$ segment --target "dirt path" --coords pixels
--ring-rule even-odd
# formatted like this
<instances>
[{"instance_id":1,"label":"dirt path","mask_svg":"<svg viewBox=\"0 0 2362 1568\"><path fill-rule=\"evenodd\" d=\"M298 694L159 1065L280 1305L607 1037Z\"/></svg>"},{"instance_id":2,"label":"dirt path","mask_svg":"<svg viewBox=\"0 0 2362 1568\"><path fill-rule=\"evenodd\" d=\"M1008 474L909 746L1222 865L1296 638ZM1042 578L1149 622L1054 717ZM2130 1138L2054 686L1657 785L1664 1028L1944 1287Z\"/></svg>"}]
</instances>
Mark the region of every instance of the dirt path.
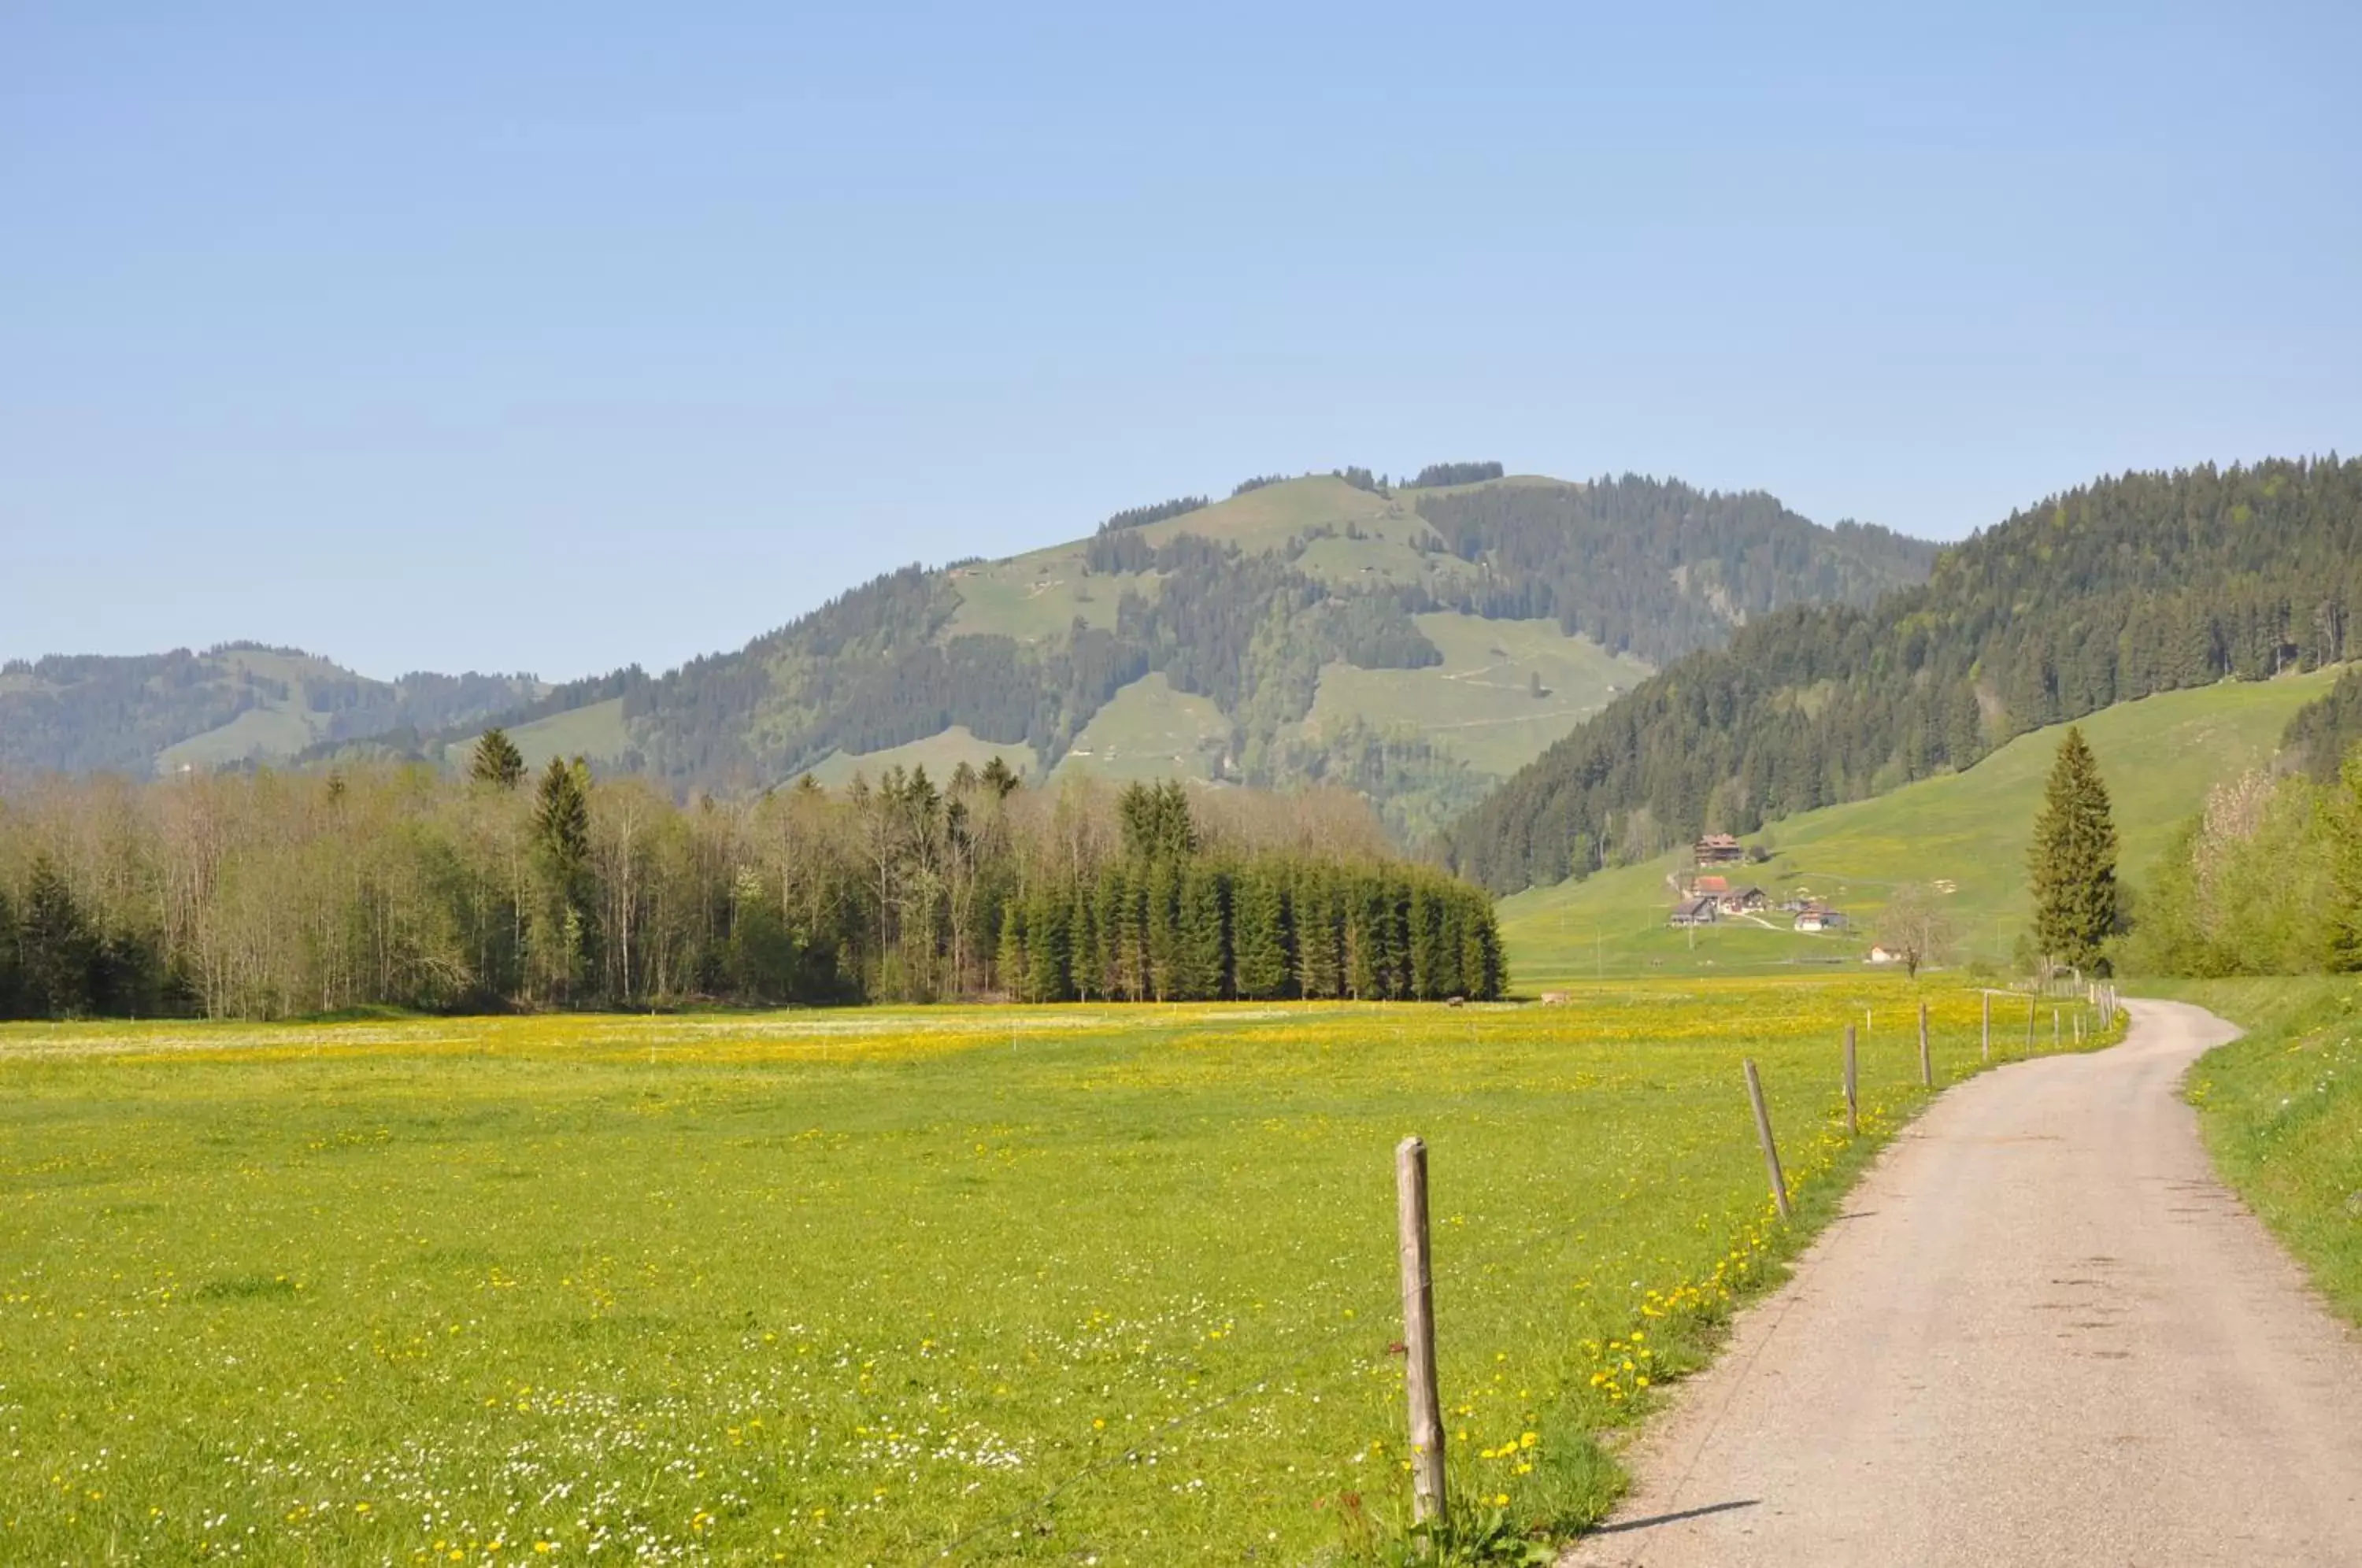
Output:
<instances>
[{"instance_id":1,"label":"dirt path","mask_svg":"<svg viewBox=\"0 0 2362 1568\"><path fill-rule=\"evenodd\" d=\"M2134 1002L2131 1037L2112 1051L2013 1065L1951 1090L1891 1148L1784 1288L1743 1316L1727 1353L1629 1455L1638 1485L1615 1520L1567 1554L1570 1565L2035 1563L2362 1563L2362 1340L2329 1316L2292 1263L2215 1178L2176 1087L2189 1063L2235 1031L2194 1007Z\"/></svg>"}]
</instances>

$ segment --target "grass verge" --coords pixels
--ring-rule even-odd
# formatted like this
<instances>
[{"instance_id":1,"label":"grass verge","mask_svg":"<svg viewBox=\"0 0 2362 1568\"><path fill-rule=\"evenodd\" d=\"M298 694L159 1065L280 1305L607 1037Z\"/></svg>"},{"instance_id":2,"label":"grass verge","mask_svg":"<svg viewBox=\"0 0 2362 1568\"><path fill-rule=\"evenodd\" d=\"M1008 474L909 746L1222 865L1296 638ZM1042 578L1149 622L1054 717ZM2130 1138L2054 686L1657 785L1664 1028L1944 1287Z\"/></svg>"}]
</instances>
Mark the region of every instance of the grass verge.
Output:
<instances>
[{"instance_id":1,"label":"grass verge","mask_svg":"<svg viewBox=\"0 0 2362 1568\"><path fill-rule=\"evenodd\" d=\"M2208 1054L2191 1069L2186 1094L2198 1111L2203 1140L2225 1180L2308 1269L2337 1313L2362 1327L2362 979L2345 977L2198 981L2142 986L2142 990L2201 1005L2248 1031L2241 1039Z\"/></svg>"}]
</instances>

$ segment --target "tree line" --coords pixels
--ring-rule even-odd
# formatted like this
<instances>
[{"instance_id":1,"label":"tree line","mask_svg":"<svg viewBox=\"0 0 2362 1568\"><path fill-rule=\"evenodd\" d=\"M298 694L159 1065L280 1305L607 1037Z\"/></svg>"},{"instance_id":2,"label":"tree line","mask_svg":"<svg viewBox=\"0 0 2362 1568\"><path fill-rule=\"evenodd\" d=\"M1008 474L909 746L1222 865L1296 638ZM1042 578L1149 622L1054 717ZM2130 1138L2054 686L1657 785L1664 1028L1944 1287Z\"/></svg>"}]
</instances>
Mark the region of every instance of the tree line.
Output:
<instances>
[{"instance_id":1,"label":"tree line","mask_svg":"<svg viewBox=\"0 0 2362 1568\"><path fill-rule=\"evenodd\" d=\"M1205 508L1210 502L1204 495L1186 495L1153 503L1124 509L1112 513L1099 525L1098 533L1107 534L1143 527ZM1273 481L1252 481L1242 489L1253 489L1256 483Z\"/></svg>"},{"instance_id":2,"label":"tree line","mask_svg":"<svg viewBox=\"0 0 2362 1568\"><path fill-rule=\"evenodd\" d=\"M936 782L919 767L827 790L810 778L746 799L676 801L641 777L597 777L578 759L529 773L516 746L497 730L481 739L464 778L418 766L372 765L324 774L235 772L136 783L113 776L36 778L0 793L0 1015L281 1017L377 1006L437 1010L930 1000L996 995L1061 998L1496 995L1503 982L1489 903L1480 892L1392 857L1364 803L1344 791L1114 790L1087 779L1032 788L999 759Z\"/></svg>"},{"instance_id":3,"label":"tree line","mask_svg":"<svg viewBox=\"0 0 2362 1568\"><path fill-rule=\"evenodd\" d=\"M1746 833L1783 815L1868 796L1937 772L1968 767L2013 736L2158 691L2341 662L2358 652L2351 621L2362 600L2362 461L2329 459L2123 475L2057 497L1941 554L1925 585L1892 591L1867 609L1847 604L1798 607L1749 621L1722 650L1695 653L1654 676L1552 747L1449 831L1445 855L1451 867L1502 892L1650 856L1709 829Z\"/></svg>"},{"instance_id":4,"label":"tree line","mask_svg":"<svg viewBox=\"0 0 2362 1568\"><path fill-rule=\"evenodd\" d=\"M1504 465L1498 461L1464 461L1429 464L1419 470L1411 483L1414 488L1456 486L1498 480L1504 477Z\"/></svg>"}]
</instances>

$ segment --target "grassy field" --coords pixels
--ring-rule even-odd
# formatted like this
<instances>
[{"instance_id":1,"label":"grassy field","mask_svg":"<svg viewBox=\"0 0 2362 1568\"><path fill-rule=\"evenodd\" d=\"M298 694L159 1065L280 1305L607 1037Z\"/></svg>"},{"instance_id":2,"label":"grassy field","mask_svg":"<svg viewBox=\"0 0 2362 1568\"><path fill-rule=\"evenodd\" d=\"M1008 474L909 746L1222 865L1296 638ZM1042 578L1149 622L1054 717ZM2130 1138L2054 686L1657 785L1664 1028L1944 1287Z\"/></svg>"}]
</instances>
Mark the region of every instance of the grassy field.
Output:
<instances>
[{"instance_id":1,"label":"grassy field","mask_svg":"<svg viewBox=\"0 0 2362 1568\"><path fill-rule=\"evenodd\" d=\"M524 723L507 732L532 772L544 768L552 757L583 756L596 762L620 756L631 744L624 715L624 698L618 697ZM473 738L447 752L452 765L464 767L472 755Z\"/></svg>"},{"instance_id":2,"label":"grassy field","mask_svg":"<svg viewBox=\"0 0 2362 1568\"><path fill-rule=\"evenodd\" d=\"M2246 1037L2202 1058L2191 1074L2189 1092L2208 1146L2224 1177L2311 1271L2335 1309L2362 1327L2362 980L2350 977L2182 982L2154 988L2208 1008L2250 1031Z\"/></svg>"},{"instance_id":3,"label":"grassy field","mask_svg":"<svg viewBox=\"0 0 2362 1568\"><path fill-rule=\"evenodd\" d=\"M1554 621L1493 621L1450 612L1416 616L1417 624L1444 656L1444 664L1418 669L1367 670L1336 662L1323 669L1308 726L1356 716L1383 729L1409 725L1422 737L1483 772L1506 777L1649 674L1651 667L1628 657L1609 655L1595 642L1564 635ZM1545 692L1538 700L1529 683L1539 676Z\"/></svg>"},{"instance_id":4,"label":"grassy field","mask_svg":"<svg viewBox=\"0 0 2362 1568\"><path fill-rule=\"evenodd\" d=\"M1093 715L1058 767L1057 772L1085 771L1120 781L1212 778L1215 761L1228 749L1232 725L1211 699L1175 690L1161 672L1153 672L1123 688Z\"/></svg>"},{"instance_id":5,"label":"grassy field","mask_svg":"<svg viewBox=\"0 0 2362 1568\"><path fill-rule=\"evenodd\" d=\"M858 772L874 783L888 767L923 766L938 785L947 780L963 760L979 769L997 755L1021 775L1031 777L1039 771L1039 760L1030 745L1005 745L980 740L963 724L917 742L867 754L833 753L811 770L820 783L833 789L846 787Z\"/></svg>"},{"instance_id":6,"label":"grassy field","mask_svg":"<svg viewBox=\"0 0 2362 1568\"><path fill-rule=\"evenodd\" d=\"M1777 914L1767 917L1775 930L1734 921L1691 933L1668 929L1668 875L1688 866L1685 853L1519 895L1502 903L1503 934L1520 988L1530 989L1603 973L1722 974L1858 961L1891 888L1905 881L1948 883L1950 906L1969 955L2005 961L2027 916L2024 856L2062 729L2024 734L1966 773L1921 781L1875 799L1785 819L1757 838L1777 850L1770 865L1737 868L1733 876L1775 889L1805 889L1832 900L1856 920L1847 938L1794 933ZM2225 683L2114 706L2081 722L2109 787L2121 841L2120 874L2138 889L2175 829L2200 808L2212 784L2271 757L2290 715L2324 691L2335 673L2327 671L2259 683Z\"/></svg>"},{"instance_id":7,"label":"grassy field","mask_svg":"<svg viewBox=\"0 0 2362 1568\"><path fill-rule=\"evenodd\" d=\"M1440 1350L1457 1496L1520 1527L1563 1529L1597 1515L1616 1484L1591 1435L1647 1406L1654 1385L1699 1361L1735 1296L1776 1269L1801 1232L1772 1221L1737 1065L1761 1061L1805 1226L1827 1215L1854 1167L1918 1102L1905 986L1862 978L1591 988L1574 1007L958 1010L701 1018L383 1021L262 1028L168 1024L0 1029L0 1558L12 1562L918 1562L1355 1561L1401 1514L1404 1482L1391 1148L1414 1130L1432 1146ZM1863 1139L1848 1142L1835 1096L1839 1027L1869 1008ZM1934 991L1943 1079L1976 1066L1972 996Z\"/></svg>"}]
</instances>

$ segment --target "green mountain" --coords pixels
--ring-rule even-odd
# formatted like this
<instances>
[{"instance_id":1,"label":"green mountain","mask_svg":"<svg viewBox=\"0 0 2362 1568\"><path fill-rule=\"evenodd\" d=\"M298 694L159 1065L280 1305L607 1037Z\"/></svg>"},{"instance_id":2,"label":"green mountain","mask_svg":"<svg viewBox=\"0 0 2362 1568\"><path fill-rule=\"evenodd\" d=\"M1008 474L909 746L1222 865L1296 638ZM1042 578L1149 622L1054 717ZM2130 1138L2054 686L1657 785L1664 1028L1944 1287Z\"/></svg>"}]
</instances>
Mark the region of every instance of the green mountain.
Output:
<instances>
[{"instance_id":1,"label":"green mountain","mask_svg":"<svg viewBox=\"0 0 2362 1568\"><path fill-rule=\"evenodd\" d=\"M1941 554L1926 583L1892 591L1871 607L1826 603L1751 619L1725 646L1691 655L1650 679L1555 745L1449 830L1445 855L1453 867L1504 893L1649 860L1711 828L1735 832L1974 767L2016 735L2155 693L2317 668L2353 657L2362 638L2362 461L2333 458L2109 478L2053 498ZM2350 691L2345 708L2292 718L2292 734L2332 736L2355 721Z\"/></svg>"},{"instance_id":2,"label":"green mountain","mask_svg":"<svg viewBox=\"0 0 2362 1568\"><path fill-rule=\"evenodd\" d=\"M0 664L0 771L117 772L133 775L285 758L315 745L371 735L406 725L423 731L473 723L541 695L546 688L525 676L410 674L392 682L373 680L298 650L230 643L198 654L185 650L139 657L62 656Z\"/></svg>"},{"instance_id":3,"label":"green mountain","mask_svg":"<svg viewBox=\"0 0 2362 1568\"><path fill-rule=\"evenodd\" d=\"M1860 962L1875 936L1880 915L1895 888L1915 883L1930 888L1959 937L1959 959L2007 963L2030 917L2025 850L2063 726L2016 735L1970 769L1925 778L1870 799L1792 815L1751 835L1749 861L1723 869L1733 887L1760 886L1772 907L1753 914L1723 915L1696 931L1671 926L1673 882L1693 874L1687 846L1584 878L1519 892L1498 905L1509 969L1520 990L1543 990L1596 974L1730 974ZM2282 754L2290 723L2333 687L2333 672L2315 671L2256 681L2224 681L2116 704L2080 721L2109 788L2120 837L2120 872L2135 894L2135 913L2177 831L2203 806L2210 788ZM1778 904L1809 893L1849 917L1842 930L1798 933Z\"/></svg>"},{"instance_id":4,"label":"green mountain","mask_svg":"<svg viewBox=\"0 0 2362 1568\"><path fill-rule=\"evenodd\" d=\"M1363 471L1248 481L1220 503L1191 496L1118 513L1089 536L1005 559L891 572L744 646L653 678L634 671L557 691L503 719L529 757L576 750L689 790L744 791L812 771L826 780L920 762L935 773L998 753L1030 770L1278 784L1329 778L1368 793L1407 837L1429 833L1661 664L1724 642L1736 628L1800 603L1862 604L1925 575L1935 547L1873 526L1819 527L1760 492L1724 494L1636 477L1573 483L1444 464L1399 487ZM420 743L425 751L465 745L474 732L458 730Z\"/></svg>"}]
</instances>

